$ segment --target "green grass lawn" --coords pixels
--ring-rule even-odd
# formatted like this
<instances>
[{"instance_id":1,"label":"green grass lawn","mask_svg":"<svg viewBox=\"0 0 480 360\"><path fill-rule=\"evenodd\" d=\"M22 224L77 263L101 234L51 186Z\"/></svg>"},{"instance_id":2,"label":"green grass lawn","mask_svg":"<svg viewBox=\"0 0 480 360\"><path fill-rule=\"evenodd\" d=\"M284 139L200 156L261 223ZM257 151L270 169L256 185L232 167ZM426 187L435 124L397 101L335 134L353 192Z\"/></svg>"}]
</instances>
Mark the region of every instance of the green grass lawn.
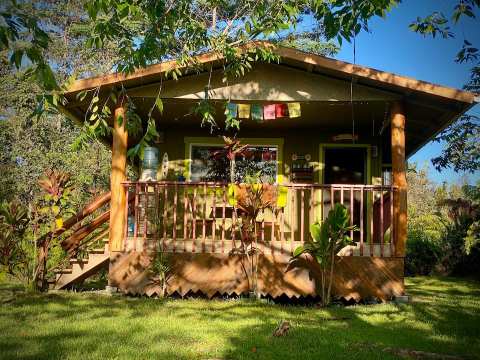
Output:
<instances>
[{"instance_id":1,"label":"green grass lawn","mask_svg":"<svg viewBox=\"0 0 480 360\"><path fill-rule=\"evenodd\" d=\"M0 359L102 359L106 358L125 359L326 359L337 358L360 359L382 359L399 358L401 349L415 350L473 358L480 355L480 283L450 278L422 278L407 279L408 293L413 295L414 303L406 305L386 304L382 305L339 307L324 309L296 306L284 306L248 300L225 301L187 300L164 300L141 298L109 297L104 295L64 293L34 295L18 291L12 300L12 285L0 285ZM270 335L281 320L290 320L292 327L287 337L275 338Z\"/></svg>"}]
</instances>

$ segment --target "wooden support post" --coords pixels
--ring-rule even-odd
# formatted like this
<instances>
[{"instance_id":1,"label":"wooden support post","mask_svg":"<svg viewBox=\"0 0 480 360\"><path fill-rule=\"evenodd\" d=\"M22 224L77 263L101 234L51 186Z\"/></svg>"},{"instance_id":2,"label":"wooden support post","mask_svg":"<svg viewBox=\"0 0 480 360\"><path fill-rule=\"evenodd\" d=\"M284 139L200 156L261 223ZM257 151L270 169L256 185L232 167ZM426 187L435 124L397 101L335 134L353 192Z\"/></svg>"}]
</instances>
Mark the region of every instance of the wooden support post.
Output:
<instances>
[{"instance_id":1,"label":"wooden support post","mask_svg":"<svg viewBox=\"0 0 480 360\"><path fill-rule=\"evenodd\" d=\"M123 250L123 230L125 227L125 212L127 211L126 202L126 193L122 183L126 178L127 145L128 135L126 128L126 105L124 97L120 97L114 112L114 118L112 150L111 188L110 222L109 229L109 243L110 251L114 252Z\"/></svg>"},{"instance_id":2,"label":"wooden support post","mask_svg":"<svg viewBox=\"0 0 480 360\"><path fill-rule=\"evenodd\" d=\"M394 216L395 228L395 256L401 257L405 257L405 249L407 237L407 191L406 170L405 147L405 114L404 107L402 102L393 102L391 110L391 135L392 157L392 165L393 185L398 189L393 197Z\"/></svg>"}]
</instances>

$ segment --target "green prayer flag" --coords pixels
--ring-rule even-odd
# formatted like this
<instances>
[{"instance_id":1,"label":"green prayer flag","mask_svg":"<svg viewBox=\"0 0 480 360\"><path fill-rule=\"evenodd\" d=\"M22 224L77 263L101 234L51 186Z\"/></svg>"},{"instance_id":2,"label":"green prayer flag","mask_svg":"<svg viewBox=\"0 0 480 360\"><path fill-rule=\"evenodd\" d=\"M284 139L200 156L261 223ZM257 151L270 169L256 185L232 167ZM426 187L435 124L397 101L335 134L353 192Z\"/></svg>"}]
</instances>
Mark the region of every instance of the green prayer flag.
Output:
<instances>
[{"instance_id":1,"label":"green prayer flag","mask_svg":"<svg viewBox=\"0 0 480 360\"><path fill-rule=\"evenodd\" d=\"M260 123L261 122L263 121L263 109L261 105L257 104L253 104L251 108L251 115L253 120Z\"/></svg>"}]
</instances>

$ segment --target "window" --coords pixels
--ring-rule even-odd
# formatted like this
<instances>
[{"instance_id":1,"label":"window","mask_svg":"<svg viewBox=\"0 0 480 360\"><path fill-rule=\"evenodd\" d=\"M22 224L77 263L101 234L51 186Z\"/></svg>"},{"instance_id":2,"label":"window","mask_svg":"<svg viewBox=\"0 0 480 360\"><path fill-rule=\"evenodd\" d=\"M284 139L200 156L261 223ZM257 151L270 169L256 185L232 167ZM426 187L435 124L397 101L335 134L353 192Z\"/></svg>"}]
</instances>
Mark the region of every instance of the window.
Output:
<instances>
[{"instance_id":1,"label":"window","mask_svg":"<svg viewBox=\"0 0 480 360\"><path fill-rule=\"evenodd\" d=\"M207 181L230 182L230 162L227 158L223 149L223 145L219 144L206 145L200 144L191 144L190 149L190 157L191 161L190 168L190 181ZM276 182L278 171L277 161L278 157L278 145L252 145L246 148L244 156L237 156L235 163L235 182L243 182L248 175L253 175L260 174L262 181L269 182Z\"/></svg>"},{"instance_id":2,"label":"window","mask_svg":"<svg viewBox=\"0 0 480 360\"><path fill-rule=\"evenodd\" d=\"M216 153L221 151L222 147L221 145L191 145L191 157L190 181L211 181L211 174L213 169L216 165L214 158Z\"/></svg>"}]
</instances>

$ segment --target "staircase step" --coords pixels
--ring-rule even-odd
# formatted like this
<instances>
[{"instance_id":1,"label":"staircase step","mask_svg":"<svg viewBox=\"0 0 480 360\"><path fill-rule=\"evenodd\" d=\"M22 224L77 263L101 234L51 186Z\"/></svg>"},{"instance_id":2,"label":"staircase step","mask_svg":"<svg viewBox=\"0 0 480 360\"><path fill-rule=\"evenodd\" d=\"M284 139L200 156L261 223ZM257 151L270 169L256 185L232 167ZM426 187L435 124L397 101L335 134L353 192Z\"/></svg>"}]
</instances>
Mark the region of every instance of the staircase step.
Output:
<instances>
[{"instance_id":1,"label":"staircase step","mask_svg":"<svg viewBox=\"0 0 480 360\"><path fill-rule=\"evenodd\" d=\"M107 253L89 253L89 262L92 262L101 261L104 259L109 257L109 254Z\"/></svg>"},{"instance_id":2,"label":"staircase step","mask_svg":"<svg viewBox=\"0 0 480 360\"><path fill-rule=\"evenodd\" d=\"M89 251L88 253L91 254L105 254L105 249L103 248L99 248L101 249L94 249Z\"/></svg>"},{"instance_id":3,"label":"staircase step","mask_svg":"<svg viewBox=\"0 0 480 360\"><path fill-rule=\"evenodd\" d=\"M56 285L57 280L55 279L51 279L47 281L48 289L50 290L54 290Z\"/></svg>"},{"instance_id":4,"label":"staircase step","mask_svg":"<svg viewBox=\"0 0 480 360\"><path fill-rule=\"evenodd\" d=\"M72 273L72 268L67 268L60 270L54 272L57 274L68 274Z\"/></svg>"},{"instance_id":5,"label":"staircase step","mask_svg":"<svg viewBox=\"0 0 480 360\"><path fill-rule=\"evenodd\" d=\"M106 254L89 254L88 261L78 262L74 262L71 269L66 269L68 272L57 273L56 281L54 285L54 289L61 289L67 286L76 282L81 281L95 273L102 267L107 267L110 258L108 253Z\"/></svg>"},{"instance_id":6,"label":"staircase step","mask_svg":"<svg viewBox=\"0 0 480 360\"><path fill-rule=\"evenodd\" d=\"M73 264L84 264L88 262L88 259L78 259L74 258L76 259L70 259L70 263Z\"/></svg>"}]
</instances>

